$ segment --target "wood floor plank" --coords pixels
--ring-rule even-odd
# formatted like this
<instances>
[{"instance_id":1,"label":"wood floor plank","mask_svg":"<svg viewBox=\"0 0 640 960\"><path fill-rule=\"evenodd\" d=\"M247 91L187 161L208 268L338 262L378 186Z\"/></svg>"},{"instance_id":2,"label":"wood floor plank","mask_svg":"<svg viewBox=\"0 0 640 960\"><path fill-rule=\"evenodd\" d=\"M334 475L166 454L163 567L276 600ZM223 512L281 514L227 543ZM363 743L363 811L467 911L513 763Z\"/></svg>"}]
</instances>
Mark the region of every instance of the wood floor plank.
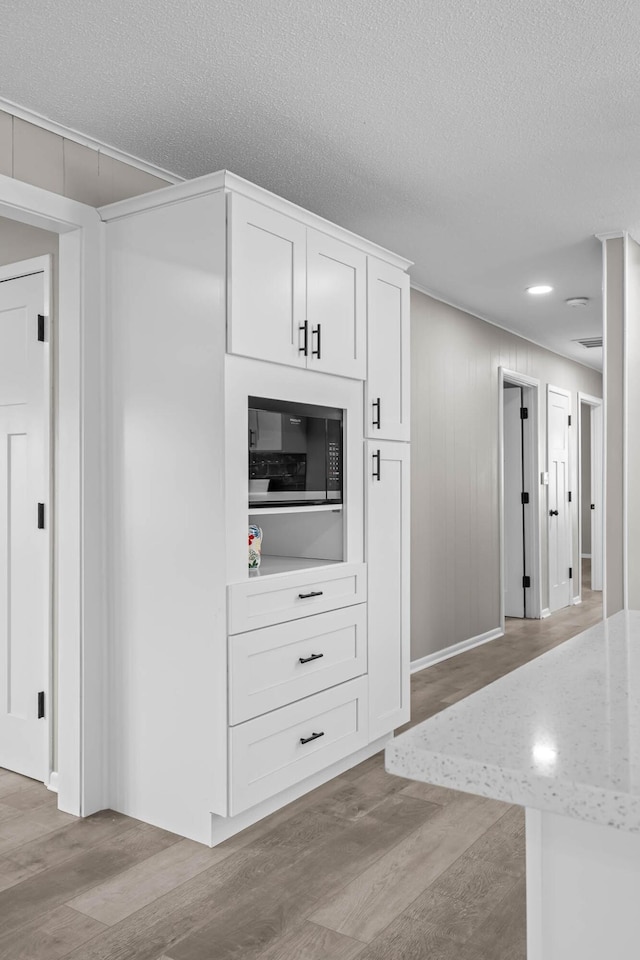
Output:
<instances>
[{"instance_id":1,"label":"wood floor plank","mask_svg":"<svg viewBox=\"0 0 640 960\"><path fill-rule=\"evenodd\" d=\"M200 873L232 853L209 848L189 840L182 840L174 844L73 899L67 902L68 906L107 925L113 925Z\"/></svg>"},{"instance_id":2,"label":"wood floor plank","mask_svg":"<svg viewBox=\"0 0 640 960\"><path fill-rule=\"evenodd\" d=\"M489 800L484 804L477 798L470 795L443 807L417 831L338 892L333 895L310 916L312 920L353 938L369 942L400 914L418 895L442 873L505 812L505 806Z\"/></svg>"},{"instance_id":3,"label":"wood floor plank","mask_svg":"<svg viewBox=\"0 0 640 960\"><path fill-rule=\"evenodd\" d=\"M495 960L490 956L485 956L476 952L472 944L460 944L441 935L436 928L425 922L407 920L390 926L358 955L358 960Z\"/></svg>"},{"instance_id":4,"label":"wood floor plank","mask_svg":"<svg viewBox=\"0 0 640 960\"><path fill-rule=\"evenodd\" d=\"M70 898L112 876L179 840L176 836L133 820L130 829L118 837L81 854L57 866L39 873L0 893L0 946L4 936L29 921L62 905Z\"/></svg>"},{"instance_id":5,"label":"wood floor plank","mask_svg":"<svg viewBox=\"0 0 640 960\"><path fill-rule=\"evenodd\" d=\"M472 857L477 857L491 862L518 878L524 876L526 867L525 852L525 821L524 810L519 807L513 807L470 848L469 853Z\"/></svg>"},{"instance_id":6,"label":"wood floor plank","mask_svg":"<svg viewBox=\"0 0 640 960\"><path fill-rule=\"evenodd\" d=\"M73 818L71 823L59 830L13 849L5 854L5 860L27 870L27 876L57 865L107 840L112 839L131 829L132 821L124 815L105 810L85 818Z\"/></svg>"},{"instance_id":7,"label":"wood floor plank","mask_svg":"<svg viewBox=\"0 0 640 960\"><path fill-rule=\"evenodd\" d=\"M506 896L488 916L474 937L473 944L482 960L526 960L527 955L526 942L526 890L524 877L514 885Z\"/></svg>"},{"instance_id":8,"label":"wood floor plank","mask_svg":"<svg viewBox=\"0 0 640 960\"><path fill-rule=\"evenodd\" d=\"M491 911L498 907L514 885L513 876L496 865L472 856L468 852L461 857L418 897L410 905L400 918L402 922L409 920L429 923L442 936L460 943L467 943L473 938Z\"/></svg>"},{"instance_id":9,"label":"wood floor plank","mask_svg":"<svg viewBox=\"0 0 640 960\"><path fill-rule=\"evenodd\" d=\"M14 792L2 795L2 803L20 811L25 811L35 809L47 805L57 808L57 794L45 788L43 784L36 782L31 783Z\"/></svg>"},{"instance_id":10,"label":"wood floor plank","mask_svg":"<svg viewBox=\"0 0 640 960\"><path fill-rule=\"evenodd\" d=\"M22 816L3 821L0 825L0 856L5 856L23 844L62 829L78 819L57 809L53 806L47 805L22 814Z\"/></svg>"},{"instance_id":11,"label":"wood floor plank","mask_svg":"<svg viewBox=\"0 0 640 960\"><path fill-rule=\"evenodd\" d=\"M59 960L67 956L69 952L97 935L104 929L104 925L88 917L62 906L24 925L0 941L0 960Z\"/></svg>"},{"instance_id":12,"label":"wood floor plank","mask_svg":"<svg viewBox=\"0 0 640 960\"><path fill-rule=\"evenodd\" d=\"M277 940L268 948L258 954L258 960L353 960L360 955L366 945L311 922L305 921L284 937Z\"/></svg>"}]
</instances>

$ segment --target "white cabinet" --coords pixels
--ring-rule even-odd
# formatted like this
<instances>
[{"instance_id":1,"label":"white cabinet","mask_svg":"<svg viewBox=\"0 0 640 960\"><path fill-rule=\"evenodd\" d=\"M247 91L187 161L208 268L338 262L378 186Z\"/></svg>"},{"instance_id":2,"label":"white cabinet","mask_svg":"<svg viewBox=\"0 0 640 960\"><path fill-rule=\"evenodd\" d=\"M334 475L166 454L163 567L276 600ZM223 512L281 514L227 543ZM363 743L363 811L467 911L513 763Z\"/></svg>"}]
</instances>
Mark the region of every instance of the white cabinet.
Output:
<instances>
[{"instance_id":1,"label":"white cabinet","mask_svg":"<svg viewBox=\"0 0 640 960\"><path fill-rule=\"evenodd\" d=\"M228 350L233 353L294 366L306 366L306 357L301 348L306 316L306 227L295 220L252 200L237 194L228 197Z\"/></svg>"},{"instance_id":2,"label":"white cabinet","mask_svg":"<svg viewBox=\"0 0 640 960\"><path fill-rule=\"evenodd\" d=\"M410 491L409 468L409 445L402 443L384 441L377 443L370 440L367 444L368 461L367 494L367 541L366 548L368 579L368 652L370 723L370 739L381 736L408 721L410 716L409 638L409 578L410 544L409 509Z\"/></svg>"},{"instance_id":3,"label":"white cabinet","mask_svg":"<svg viewBox=\"0 0 640 960\"><path fill-rule=\"evenodd\" d=\"M307 306L306 331L309 368L327 373L364 380L366 376L366 258L364 253L345 243L314 230L309 230L307 240Z\"/></svg>"},{"instance_id":4,"label":"white cabinet","mask_svg":"<svg viewBox=\"0 0 640 960\"><path fill-rule=\"evenodd\" d=\"M365 435L374 439L399 440L410 441L410 332L409 277L403 270L369 256L367 277L368 320L367 345L368 358L365 411Z\"/></svg>"},{"instance_id":5,"label":"white cabinet","mask_svg":"<svg viewBox=\"0 0 640 960\"><path fill-rule=\"evenodd\" d=\"M108 333L105 382L110 525L107 576L112 596L111 662L113 674L107 747L112 771L105 800L118 811L196 840L215 844L333 775L379 750L386 737L409 717L408 598L408 443L408 387L408 261L222 171L191 186L183 183L103 209ZM265 532L260 576L247 575L248 478L247 437L249 395L345 410L344 503L334 509L258 515ZM374 428L362 409L365 394L370 405L380 397L381 428ZM171 710L158 713L158 702L171 704ZM370 476L374 453L378 477Z\"/></svg>"},{"instance_id":6,"label":"white cabinet","mask_svg":"<svg viewBox=\"0 0 640 960\"><path fill-rule=\"evenodd\" d=\"M235 354L362 380L366 378L366 255L351 245L307 226L263 204L232 193L229 197L228 252L228 351Z\"/></svg>"}]
</instances>

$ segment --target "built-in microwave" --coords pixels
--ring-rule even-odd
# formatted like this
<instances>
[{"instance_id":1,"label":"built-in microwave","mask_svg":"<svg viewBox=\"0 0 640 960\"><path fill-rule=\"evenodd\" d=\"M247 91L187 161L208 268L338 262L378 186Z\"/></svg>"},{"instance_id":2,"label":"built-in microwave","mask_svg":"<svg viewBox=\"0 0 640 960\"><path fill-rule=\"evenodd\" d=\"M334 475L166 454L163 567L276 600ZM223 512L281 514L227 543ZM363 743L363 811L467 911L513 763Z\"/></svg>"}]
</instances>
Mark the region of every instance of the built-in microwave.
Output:
<instances>
[{"instance_id":1,"label":"built-in microwave","mask_svg":"<svg viewBox=\"0 0 640 960\"><path fill-rule=\"evenodd\" d=\"M343 498L343 410L327 407L261 398L249 397L248 459L249 463L249 508L265 507L340 504Z\"/></svg>"}]
</instances>

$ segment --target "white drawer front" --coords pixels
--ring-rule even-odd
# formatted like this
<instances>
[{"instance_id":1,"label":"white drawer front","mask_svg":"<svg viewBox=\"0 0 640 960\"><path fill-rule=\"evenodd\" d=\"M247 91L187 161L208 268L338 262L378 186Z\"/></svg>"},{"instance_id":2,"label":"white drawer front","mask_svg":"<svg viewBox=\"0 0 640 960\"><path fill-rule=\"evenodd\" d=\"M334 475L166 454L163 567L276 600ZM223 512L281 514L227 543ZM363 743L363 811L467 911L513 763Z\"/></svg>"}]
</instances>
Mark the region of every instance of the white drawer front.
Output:
<instances>
[{"instance_id":1,"label":"white drawer front","mask_svg":"<svg viewBox=\"0 0 640 960\"><path fill-rule=\"evenodd\" d=\"M229 637L230 724L237 724L366 673L367 667L366 604L354 606Z\"/></svg>"},{"instance_id":2,"label":"white drawer front","mask_svg":"<svg viewBox=\"0 0 640 960\"><path fill-rule=\"evenodd\" d=\"M365 746L368 740L367 678L362 677L232 728L229 732L230 794L230 814L235 815L298 782Z\"/></svg>"},{"instance_id":3,"label":"white drawer front","mask_svg":"<svg viewBox=\"0 0 640 960\"><path fill-rule=\"evenodd\" d=\"M228 589L229 634L236 634L364 602L366 598L366 564L338 564L333 568L317 568L294 573L262 578L256 578L230 585Z\"/></svg>"}]
</instances>

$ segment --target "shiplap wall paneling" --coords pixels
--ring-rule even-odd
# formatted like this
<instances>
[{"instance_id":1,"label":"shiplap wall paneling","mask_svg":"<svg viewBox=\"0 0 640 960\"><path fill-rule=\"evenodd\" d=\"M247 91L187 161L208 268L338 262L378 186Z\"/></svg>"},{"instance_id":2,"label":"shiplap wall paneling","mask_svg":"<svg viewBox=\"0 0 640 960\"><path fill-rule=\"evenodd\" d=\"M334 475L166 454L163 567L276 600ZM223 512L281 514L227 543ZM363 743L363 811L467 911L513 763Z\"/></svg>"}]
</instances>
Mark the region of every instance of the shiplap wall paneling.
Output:
<instances>
[{"instance_id":1,"label":"shiplap wall paneling","mask_svg":"<svg viewBox=\"0 0 640 960\"><path fill-rule=\"evenodd\" d=\"M500 623L499 571L499 469L498 454L499 366L539 379L542 393L547 383L560 385L571 391L575 410L578 390L596 396L602 396L602 379L600 373L561 357L483 321L413 290L411 300L412 378L412 645L412 661L495 629ZM546 607L547 555L546 523L541 521L541 543L543 603ZM546 433L544 417L540 416L540 469L546 469ZM571 429L572 471L574 490L577 477L577 430ZM578 511L574 511L573 550L578 557Z\"/></svg>"}]
</instances>

